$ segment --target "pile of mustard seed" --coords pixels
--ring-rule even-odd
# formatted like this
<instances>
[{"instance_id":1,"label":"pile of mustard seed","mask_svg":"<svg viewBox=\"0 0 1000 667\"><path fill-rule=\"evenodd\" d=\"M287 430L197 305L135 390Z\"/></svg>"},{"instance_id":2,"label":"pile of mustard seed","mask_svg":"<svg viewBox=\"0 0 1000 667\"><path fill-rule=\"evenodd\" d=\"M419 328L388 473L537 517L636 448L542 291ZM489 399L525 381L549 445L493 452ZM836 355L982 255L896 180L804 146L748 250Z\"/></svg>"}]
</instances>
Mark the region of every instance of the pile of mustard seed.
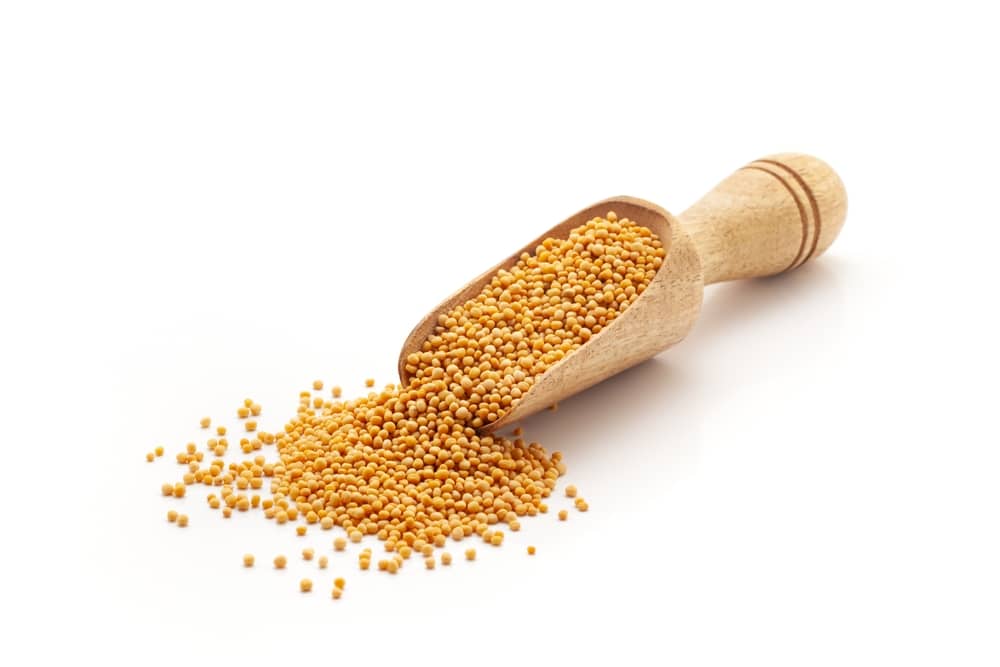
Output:
<instances>
[{"instance_id":1,"label":"pile of mustard seed","mask_svg":"<svg viewBox=\"0 0 1000 667\"><path fill-rule=\"evenodd\" d=\"M189 468L182 481L163 485L163 495L183 496L192 483L221 489L207 496L207 502L227 517L236 511L258 510L279 524L292 522L301 536L313 525L325 530L340 528L355 544L368 535L377 537L393 557L378 561L378 569L394 573L416 552L433 568L435 550L475 535L490 545L501 546L505 529L519 531L521 518L547 512L546 502L565 470L559 451L549 454L539 443L527 443L517 428L510 437L481 434L476 430L499 418L514 406L542 373L600 332L642 294L662 264L666 250L652 231L610 212L573 229L566 239L548 238L508 269L499 271L477 295L443 315L419 351L408 355L404 366L411 379L406 386L392 385L352 400L340 400L342 388L333 386L330 399L317 394L324 384L316 380L312 391L301 392L298 413L276 434L256 430L261 407L248 398L237 411L247 433L238 443L244 455L274 445L278 459L270 462L262 455L228 464L221 458L230 447L222 426L201 451L193 442L176 459ZM359 568L369 569L372 552L367 548L359 554ZM347 540L338 536L333 549L344 550ZM576 498L577 510L587 511L586 501ZM450 553L441 554L442 566L451 563ZM146 456L149 461L162 454L160 448ZM268 479L269 496L259 494ZM468 549L465 557L475 559L475 549ZM568 486L567 496L576 497L576 489Z\"/></svg>"}]
</instances>

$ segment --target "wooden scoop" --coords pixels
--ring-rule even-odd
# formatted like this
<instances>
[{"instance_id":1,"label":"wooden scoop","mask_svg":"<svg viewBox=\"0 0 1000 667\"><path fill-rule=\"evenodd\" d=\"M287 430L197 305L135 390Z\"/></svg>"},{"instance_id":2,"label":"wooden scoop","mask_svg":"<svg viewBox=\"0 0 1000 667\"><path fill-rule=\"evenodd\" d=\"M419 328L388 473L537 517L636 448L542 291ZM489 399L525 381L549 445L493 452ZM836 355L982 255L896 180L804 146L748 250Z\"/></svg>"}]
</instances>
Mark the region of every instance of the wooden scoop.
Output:
<instances>
[{"instance_id":1,"label":"wooden scoop","mask_svg":"<svg viewBox=\"0 0 1000 667\"><path fill-rule=\"evenodd\" d=\"M405 369L405 356L419 349L435 327L438 315L477 295L498 270L511 268L523 252L532 252L545 237L566 238L570 230L610 210L656 232L667 252L665 261L647 288L631 306L574 352L550 367L511 410L481 430L490 431L511 424L651 357L682 340L694 324L701 307L703 286L728 280L768 276L792 270L823 253L837 237L846 216L846 190L836 173L825 163L809 155L786 153L758 159L733 173L678 218L653 203L632 197L613 197L591 205L552 228L464 286L425 316L406 338L399 357L399 374L404 386L410 379Z\"/></svg>"}]
</instances>

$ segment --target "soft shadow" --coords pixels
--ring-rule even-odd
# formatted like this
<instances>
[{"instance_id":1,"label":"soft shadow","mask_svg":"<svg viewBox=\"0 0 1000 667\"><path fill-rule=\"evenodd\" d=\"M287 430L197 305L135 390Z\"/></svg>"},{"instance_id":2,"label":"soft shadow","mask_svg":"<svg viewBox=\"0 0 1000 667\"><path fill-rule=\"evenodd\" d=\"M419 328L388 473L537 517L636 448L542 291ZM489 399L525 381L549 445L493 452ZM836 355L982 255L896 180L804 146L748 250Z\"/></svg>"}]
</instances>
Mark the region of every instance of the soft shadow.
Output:
<instances>
[{"instance_id":1,"label":"soft shadow","mask_svg":"<svg viewBox=\"0 0 1000 667\"><path fill-rule=\"evenodd\" d=\"M543 411L523 421L527 437L543 442L549 450L560 449L572 454L574 460L587 459L615 466L616 447L622 446L622 424L640 424L660 431L657 435L658 454L672 459L697 457L701 418L723 394L746 391L759 376L803 363L810 354L810 345L823 345L842 319L843 304L836 261L825 260L807 265L791 273L770 278L735 282L707 288L701 315L685 342L560 403L557 412ZM714 368L715 378L704 379L698 369ZM733 360L724 372L725 379L720 382L718 365ZM752 328L753 349L746 349L747 329Z\"/></svg>"},{"instance_id":2,"label":"soft shadow","mask_svg":"<svg viewBox=\"0 0 1000 667\"><path fill-rule=\"evenodd\" d=\"M710 286L706 289L701 313L692 331L683 344L689 353L702 353L701 348L711 347L719 337L724 337L746 321L767 321L775 311L786 311L797 303L825 304L827 312L839 314L842 310L836 258L825 258L821 261L811 262L792 272L764 278L736 281ZM776 331L774 335L781 336L784 332Z\"/></svg>"}]
</instances>

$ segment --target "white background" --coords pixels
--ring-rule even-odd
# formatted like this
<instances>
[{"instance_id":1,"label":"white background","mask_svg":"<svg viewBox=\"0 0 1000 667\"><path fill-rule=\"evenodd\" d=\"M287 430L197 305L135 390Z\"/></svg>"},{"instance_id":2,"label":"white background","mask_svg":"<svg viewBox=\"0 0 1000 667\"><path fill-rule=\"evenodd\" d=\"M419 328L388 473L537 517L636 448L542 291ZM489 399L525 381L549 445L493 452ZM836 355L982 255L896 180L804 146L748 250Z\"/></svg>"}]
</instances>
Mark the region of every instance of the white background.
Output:
<instances>
[{"instance_id":1,"label":"white background","mask_svg":"<svg viewBox=\"0 0 1000 667\"><path fill-rule=\"evenodd\" d=\"M997 94L997 23L972 3L692 3L683 11L658 5L381 4L350 10L327 3L196 2L4 2L0 7L0 393L5 508L0 526L0 662L64 664L358 664L997 665L1000 661L1000 458L997 430ZM397 347L419 317L452 289L579 208L616 193L644 196L679 214L731 170L759 156L788 149L813 153L833 164L847 185L851 205L842 235L823 258L783 278L709 288L700 320L685 343L525 424L528 436L562 452L591 512L531 520L500 549L479 548L479 560L428 573L415 561L396 577L356 571L356 552L332 554L329 532L298 539L256 515L211 516L197 487L179 504L160 498L159 485L180 475L175 463L142 459L158 443L172 453L196 436L202 414L227 422L245 395L263 403L262 428L278 430L314 377L358 393L366 376L393 382ZM275 552L294 556L305 542L332 556L324 575L295 558L283 574L266 567ZM187 531L165 523L171 503L192 515ZM343 600L329 600L329 580L341 573L349 580ZM318 584L311 597L296 592L307 570ZM254 551L263 567L240 568L243 552Z\"/></svg>"}]
</instances>

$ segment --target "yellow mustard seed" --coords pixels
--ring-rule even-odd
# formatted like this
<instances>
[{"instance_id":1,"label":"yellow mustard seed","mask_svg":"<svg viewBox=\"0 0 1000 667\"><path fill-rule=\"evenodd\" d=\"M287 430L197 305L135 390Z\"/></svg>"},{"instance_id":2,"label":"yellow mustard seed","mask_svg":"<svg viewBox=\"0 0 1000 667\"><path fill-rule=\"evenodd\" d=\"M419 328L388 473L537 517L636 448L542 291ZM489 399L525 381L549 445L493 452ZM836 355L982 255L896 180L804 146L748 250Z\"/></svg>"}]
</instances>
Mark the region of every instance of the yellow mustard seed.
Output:
<instances>
[{"instance_id":1,"label":"yellow mustard seed","mask_svg":"<svg viewBox=\"0 0 1000 667\"><path fill-rule=\"evenodd\" d=\"M336 600L341 598L343 593L343 590L339 588L334 587L331 592L332 599Z\"/></svg>"},{"instance_id":2,"label":"yellow mustard seed","mask_svg":"<svg viewBox=\"0 0 1000 667\"><path fill-rule=\"evenodd\" d=\"M434 569L436 561L433 557L425 557L424 561L426 569Z\"/></svg>"},{"instance_id":3,"label":"yellow mustard seed","mask_svg":"<svg viewBox=\"0 0 1000 667\"><path fill-rule=\"evenodd\" d=\"M227 507L222 508L222 516L227 519L231 517L232 515L232 508L231 508L227 506Z\"/></svg>"},{"instance_id":4,"label":"yellow mustard seed","mask_svg":"<svg viewBox=\"0 0 1000 667\"><path fill-rule=\"evenodd\" d=\"M257 422L253 420L247 420L245 423L245 431L251 432L255 431L257 427Z\"/></svg>"},{"instance_id":5,"label":"yellow mustard seed","mask_svg":"<svg viewBox=\"0 0 1000 667\"><path fill-rule=\"evenodd\" d=\"M500 533L495 533L491 538L490 543L494 546L501 546L503 539L503 535Z\"/></svg>"},{"instance_id":6,"label":"yellow mustard seed","mask_svg":"<svg viewBox=\"0 0 1000 667\"><path fill-rule=\"evenodd\" d=\"M246 467L232 467L219 460L217 471L204 474L203 483L222 488L226 510L236 506L236 491L261 488L265 478L275 503L263 515L279 522L331 519L354 542L369 534L384 542L398 571L404 547L423 555L423 545L444 546L446 538L463 539L490 531L489 544L500 522L516 530L522 517L547 512L546 502L567 470L561 454L522 439L520 431L511 437L485 433L483 427L507 414L530 390L537 378L608 326L642 294L663 263L667 251L653 232L627 219L595 217L580 224L561 238L546 238L519 256L510 267L487 278L479 291L436 317L425 340L404 357L401 370L406 380L348 401L316 401L310 392L301 393L298 411L275 433L261 433L253 440L276 447L277 460L259 464L262 474L245 477ZM179 463L188 464L198 453L178 456ZM241 442L241 447L256 451L256 442ZM243 401L254 415L252 400Z\"/></svg>"},{"instance_id":7,"label":"yellow mustard seed","mask_svg":"<svg viewBox=\"0 0 1000 667\"><path fill-rule=\"evenodd\" d=\"M307 532L307 526L303 525L300 525L296 527L296 532L297 536L305 536Z\"/></svg>"},{"instance_id":8,"label":"yellow mustard seed","mask_svg":"<svg viewBox=\"0 0 1000 667\"><path fill-rule=\"evenodd\" d=\"M366 558L359 559L359 568L362 570L368 570L370 566L370 559Z\"/></svg>"},{"instance_id":9,"label":"yellow mustard seed","mask_svg":"<svg viewBox=\"0 0 1000 667\"><path fill-rule=\"evenodd\" d=\"M325 530L329 530L333 528L334 523L332 517L328 516L324 516L320 521L320 525L321 529Z\"/></svg>"},{"instance_id":10,"label":"yellow mustard seed","mask_svg":"<svg viewBox=\"0 0 1000 667\"><path fill-rule=\"evenodd\" d=\"M334 398L340 398L342 395L342 388L339 386L334 386L331 393Z\"/></svg>"},{"instance_id":11,"label":"yellow mustard seed","mask_svg":"<svg viewBox=\"0 0 1000 667\"><path fill-rule=\"evenodd\" d=\"M312 585L313 585L311 580L307 578L303 578L300 582L300 591L304 593L309 593L312 589Z\"/></svg>"},{"instance_id":12,"label":"yellow mustard seed","mask_svg":"<svg viewBox=\"0 0 1000 667\"><path fill-rule=\"evenodd\" d=\"M216 431L217 435L222 436L226 435L228 429L224 426L220 425L221 426L217 426Z\"/></svg>"},{"instance_id":13,"label":"yellow mustard seed","mask_svg":"<svg viewBox=\"0 0 1000 667\"><path fill-rule=\"evenodd\" d=\"M565 495L570 498L575 498L577 495L577 488L573 485L568 485L565 489Z\"/></svg>"},{"instance_id":14,"label":"yellow mustard seed","mask_svg":"<svg viewBox=\"0 0 1000 667\"><path fill-rule=\"evenodd\" d=\"M373 378L369 378L365 380L365 386L369 388L374 387L375 381Z\"/></svg>"},{"instance_id":15,"label":"yellow mustard seed","mask_svg":"<svg viewBox=\"0 0 1000 667\"><path fill-rule=\"evenodd\" d=\"M178 517L178 512L174 510L169 510L167 513L167 520L172 523L176 521Z\"/></svg>"},{"instance_id":16,"label":"yellow mustard seed","mask_svg":"<svg viewBox=\"0 0 1000 667\"><path fill-rule=\"evenodd\" d=\"M333 546L336 551L342 551L346 548L347 542L346 538L340 537L336 537L333 542Z\"/></svg>"},{"instance_id":17,"label":"yellow mustard seed","mask_svg":"<svg viewBox=\"0 0 1000 667\"><path fill-rule=\"evenodd\" d=\"M568 518L568 514L567 510L560 510L558 513L558 518L560 521L564 521Z\"/></svg>"},{"instance_id":18,"label":"yellow mustard seed","mask_svg":"<svg viewBox=\"0 0 1000 667\"><path fill-rule=\"evenodd\" d=\"M164 447L160 446L157 446L154 450L155 455L158 457L162 457L164 454Z\"/></svg>"},{"instance_id":19,"label":"yellow mustard seed","mask_svg":"<svg viewBox=\"0 0 1000 667\"><path fill-rule=\"evenodd\" d=\"M177 525L181 527L186 527L188 524L188 516L185 514L179 514L177 518Z\"/></svg>"},{"instance_id":20,"label":"yellow mustard seed","mask_svg":"<svg viewBox=\"0 0 1000 667\"><path fill-rule=\"evenodd\" d=\"M174 485L173 490L173 495L178 498L184 497L186 492L186 487L183 483L179 482Z\"/></svg>"},{"instance_id":21,"label":"yellow mustard seed","mask_svg":"<svg viewBox=\"0 0 1000 667\"><path fill-rule=\"evenodd\" d=\"M452 555L448 552L443 552L440 557L442 566L450 565L452 561Z\"/></svg>"},{"instance_id":22,"label":"yellow mustard seed","mask_svg":"<svg viewBox=\"0 0 1000 667\"><path fill-rule=\"evenodd\" d=\"M471 548L465 551L465 556L466 560L471 561L475 560L476 556L476 550Z\"/></svg>"},{"instance_id":23,"label":"yellow mustard seed","mask_svg":"<svg viewBox=\"0 0 1000 667\"><path fill-rule=\"evenodd\" d=\"M318 565L320 569L326 569L328 564L328 557L326 556L321 556L318 560Z\"/></svg>"},{"instance_id":24,"label":"yellow mustard seed","mask_svg":"<svg viewBox=\"0 0 1000 667\"><path fill-rule=\"evenodd\" d=\"M287 558L283 555L279 555L274 558L273 564L276 569L284 569L287 563Z\"/></svg>"},{"instance_id":25,"label":"yellow mustard seed","mask_svg":"<svg viewBox=\"0 0 1000 667\"><path fill-rule=\"evenodd\" d=\"M321 380L314 380L312 384L313 390L314 390L318 391L323 389L323 381Z\"/></svg>"},{"instance_id":26,"label":"yellow mustard seed","mask_svg":"<svg viewBox=\"0 0 1000 667\"><path fill-rule=\"evenodd\" d=\"M386 571L388 568L389 561L386 559L380 559L377 564L378 570L382 571Z\"/></svg>"},{"instance_id":27,"label":"yellow mustard seed","mask_svg":"<svg viewBox=\"0 0 1000 667\"><path fill-rule=\"evenodd\" d=\"M245 554L243 557L243 565L248 568L253 566L255 560L253 554Z\"/></svg>"},{"instance_id":28,"label":"yellow mustard seed","mask_svg":"<svg viewBox=\"0 0 1000 667\"><path fill-rule=\"evenodd\" d=\"M338 577L334 579L334 585L336 588L343 589L345 586L345 579L342 577Z\"/></svg>"},{"instance_id":29,"label":"yellow mustard seed","mask_svg":"<svg viewBox=\"0 0 1000 667\"><path fill-rule=\"evenodd\" d=\"M237 414L238 418L243 419L247 418L250 414L250 408L243 406L237 409Z\"/></svg>"},{"instance_id":30,"label":"yellow mustard seed","mask_svg":"<svg viewBox=\"0 0 1000 667\"><path fill-rule=\"evenodd\" d=\"M527 546L527 551L528 555L535 555L536 551L536 547L532 545L528 545L530 546Z\"/></svg>"},{"instance_id":31,"label":"yellow mustard seed","mask_svg":"<svg viewBox=\"0 0 1000 667\"><path fill-rule=\"evenodd\" d=\"M169 483L164 483L161 488L162 492L162 495L167 496L172 496L174 489L174 485Z\"/></svg>"},{"instance_id":32,"label":"yellow mustard seed","mask_svg":"<svg viewBox=\"0 0 1000 667\"><path fill-rule=\"evenodd\" d=\"M254 403L250 407L250 412L252 416L258 416L261 414L262 408L259 404Z\"/></svg>"},{"instance_id":33,"label":"yellow mustard seed","mask_svg":"<svg viewBox=\"0 0 1000 667\"><path fill-rule=\"evenodd\" d=\"M150 452L145 455L145 457L147 462L153 462L155 458L155 457L154 453Z\"/></svg>"},{"instance_id":34,"label":"yellow mustard seed","mask_svg":"<svg viewBox=\"0 0 1000 667\"><path fill-rule=\"evenodd\" d=\"M308 561L312 560L315 551L311 548L306 548L302 550L302 556L304 560Z\"/></svg>"},{"instance_id":35,"label":"yellow mustard seed","mask_svg":"<svg viewBox=\"0 0 1000 667\"><path fill-rule=\"evenodd\" d=\"M205 417L201 418L200 423L201 428L206 429L210 427L211 423L211 419L208 417Z\"/></svg>"}]
</instances>

